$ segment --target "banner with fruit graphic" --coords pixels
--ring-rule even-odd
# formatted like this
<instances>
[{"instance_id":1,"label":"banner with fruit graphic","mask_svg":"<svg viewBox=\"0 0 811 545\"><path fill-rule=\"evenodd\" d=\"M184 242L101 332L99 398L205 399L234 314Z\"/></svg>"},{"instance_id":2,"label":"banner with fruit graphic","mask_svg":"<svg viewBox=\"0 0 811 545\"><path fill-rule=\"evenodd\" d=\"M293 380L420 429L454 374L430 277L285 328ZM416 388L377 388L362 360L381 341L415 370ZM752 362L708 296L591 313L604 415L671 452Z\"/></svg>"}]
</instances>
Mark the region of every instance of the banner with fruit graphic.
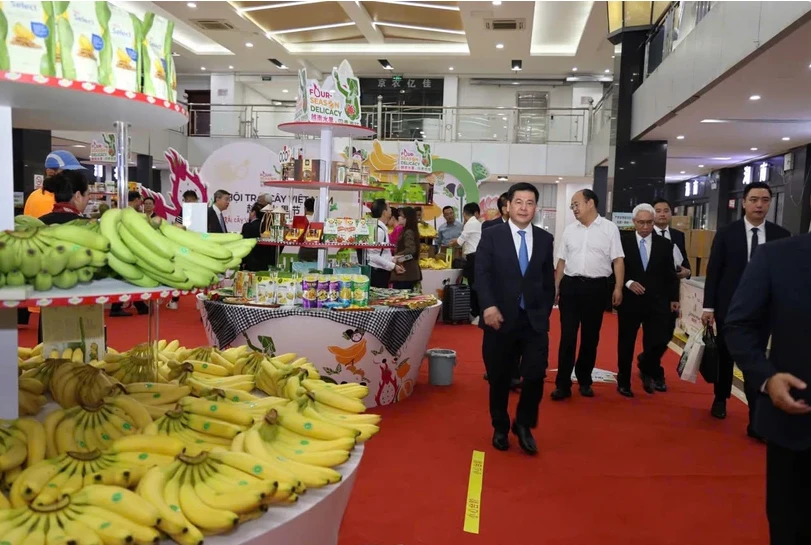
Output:
<instances>
[{"instance_id":1,"label":"banner with fruit graphic","mask_svg":"<svg viewBox=\"0 0 811 545\"><path fill-rule=\"evenodd\" d=\"M304 315L293 315L266 320L246 328L232 342L232 346L239 346L248 343L266 348L278 354L293 352L305 357L314 364L323 380L339 384L348 383L358 383L368 386L369 394L364 400L366 407L372 407L402 401L413 393L430 336L436 323L441 305L436 305L421 310L416 316L404 343L393 354L378 337L367 329L346 325L323 317ZM214 315L209 315L204 304L199 307L210 344L218 345L217 329L220 322ZM231 311L242 308L247 313L258 312L254 307L228 305ZM359 313L366 319L370 313Z\"/></svg>"},{"instance_id":2,"label":"banner with fruit graphic","mask_svg":"<svg viewBox=\"0 0 811 545\"><path fill-rule=\"evenodd\" d=\"M360 125L361 113L359 80L355 77L351 67L345 59L321 84L317 80L307 78L306 68L299 69L299 90L296 106L295 121L308 122Z\"/></svg>"},{"instance_id":3,"label":"banner with fruit graphic","mask_svg":"<svg viewBox=\"0 0 811 545\"><path fill-rule=\"evenodd\" d=\"M432 174L433 170L433 164L430 144L420 142L416 140L412 142L401 142L397 162L397 171Z\"/></svg>"}]
</instances>

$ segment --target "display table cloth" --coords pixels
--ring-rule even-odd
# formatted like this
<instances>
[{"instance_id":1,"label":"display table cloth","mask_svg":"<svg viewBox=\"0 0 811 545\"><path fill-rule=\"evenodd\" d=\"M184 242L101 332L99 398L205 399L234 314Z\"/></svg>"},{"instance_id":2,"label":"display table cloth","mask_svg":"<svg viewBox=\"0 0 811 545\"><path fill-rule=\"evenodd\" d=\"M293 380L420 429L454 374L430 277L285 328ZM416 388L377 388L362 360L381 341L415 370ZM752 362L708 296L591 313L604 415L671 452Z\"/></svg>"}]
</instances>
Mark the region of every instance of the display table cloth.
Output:
<instances>
[{"instance_id":1,"label":"display table cloth","mask_svg":"<svg viewBox=\"0 0 811 545\"><path fill-rule=\"evenodd\" d=\"M309 359L318 370L324 380L338 383L353 382L369 385L370 392L364 402L369 407L388 404L405 399L412 393L427 346L441 307L441 303L422 309L376 308L372 311L338 311L318 309L304 309L295 307L270 309L204 300L199 300L198 305L210 344L223 348L248 344L257 349L276 354L292 352Z\"/></svg>"}]
</instances>

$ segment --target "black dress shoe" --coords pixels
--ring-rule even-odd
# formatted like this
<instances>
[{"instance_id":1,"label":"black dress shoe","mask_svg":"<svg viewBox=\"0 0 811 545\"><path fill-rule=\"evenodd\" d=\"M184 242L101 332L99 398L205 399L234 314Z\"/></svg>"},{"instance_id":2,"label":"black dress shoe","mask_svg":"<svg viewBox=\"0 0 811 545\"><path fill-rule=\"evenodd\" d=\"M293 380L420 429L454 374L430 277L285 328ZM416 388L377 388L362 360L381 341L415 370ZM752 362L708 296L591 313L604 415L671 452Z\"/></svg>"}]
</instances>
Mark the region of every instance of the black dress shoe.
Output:
<instances>
[{"instance_id":1,"label":"black dress shoe","mask_svg":"<svg viewBox=\"0 0 811 545\"><path fill-rule=\"evenodd\" d=\"M490 380L488 379L488 375L486 372L483 376L484 380Z\"/></svg>"},{"instance_id":2,"label":"black dress shoe","mask_svg":"<svg viewBox=\"0 0 811 545\"><path fill-rule=\"evenodd\" d=\"M580 395L584 397L590 397L588 398L594 397L594 392L591 386L589 385L587 386L580 386L579 389Z\"/></svg>"},{"instance_id":3,"label":"black dress shoe","mask_svg":"<svg viewBox=\"0 0 811 545\"><path fill-rule=\"evenodd\" d=\"M617 389L618 393L625 397L631 398L635 397L630 387L620 386L618 386Z\"/></svg>"},{"instance_id":4,"label":"black dress shoe","mask_svg":"<svg viewBox=\"0 0 811 545\"><path fill-rule=\"evenodd\" d=\"M500 431L494 431L492 440L492 444L494 448L500 451L505 451L509 449L509 444L508 433Z\"/></svg>"},{"instance_id":5,"label":"black dress shoe","mask_svg":"<svg viewBox=\"0 0 811 545\"><path fill-rule=\"evenodd\" d=\"M762 443L766 443L766 440L761 435L756 432L751 424L750 423L747 427L747 436L758 441Z\"/></svg>"},{"instance_id":6,"label":"black dress shoe","mask_svg":"<svg viewBox=\"0 0 811 545\"><path fill-rule=\"evenodd\" d=\"M523 425L513 424L512 431L518 438L520 448L528 454L533 455L538 453L537 445L533 437L529 428Z\"/></svg>"},{"instance_id":7,"label":"black dress shoe","mask_svg":"<svg viewBox=\"0 0 811 545\"><path fill-rule=\"evenodd\" d=\"M642 375L643 388L647 394L654 394L655 390L654 383L653 379L647 375Z\"/></svg>"},{"instance_id":8,"label":"black dress shoe","mask_svg":"<svg viewBox=\"0 0 811 545\"><path fill-rule=\"evenodd\" d=\"M572 395L571 389L567 389L555 388L555 389L550 396L553 401L560 401L571 397Z\"/></svg>"},{"instance_id":9,"label":"black dress shoe","mask_svg":"<svg viewBox=\"0 0 811 545\"><path fill-rule=\"evenodd\" d=\"M666 382L664 378L660 378L662 379L654 379L654 389L658 392L665 392L667 391L667 387Z\"/></svg>"},{"instance_id":10,"label":"black dress shoe","mask_svg":"<svg viewBox=\"0 0 811 545\"><path fill-rule=\"evenodd\" d=\"M726 407L726 400L715 400L712 405L711 412L712 416L718 419L725 419L727 414Z\"/></svg>"}]
</instances>

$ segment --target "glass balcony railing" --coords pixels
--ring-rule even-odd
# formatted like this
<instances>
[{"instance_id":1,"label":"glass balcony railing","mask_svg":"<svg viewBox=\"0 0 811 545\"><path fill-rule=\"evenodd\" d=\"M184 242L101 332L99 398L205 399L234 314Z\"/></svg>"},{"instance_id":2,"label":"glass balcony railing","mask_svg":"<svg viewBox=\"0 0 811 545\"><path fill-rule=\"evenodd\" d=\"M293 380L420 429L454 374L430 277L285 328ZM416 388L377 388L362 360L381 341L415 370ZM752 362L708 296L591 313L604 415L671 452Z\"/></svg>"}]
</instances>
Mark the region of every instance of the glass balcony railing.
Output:
<instances>
[{"instance_id":1,"label":"glass balcony railing","mask_svg":"<svg viewBox=\"0 0 811 545\"><path fill-rule=\"evenodd\" d=\"M646 45L645 64L645 77L653 73L664 60L671 54L694 29L707 14L717 2L708 1L685 1L673 2L658 24L649 34Z\"/></svg>"},{"instance_id":2,"label":"glass balcony railing","mask_svg":"<svg viewBox=\"0 0 811 545\"><path fill-rule=\"evenodd\" d=\"M362 119L363 125L376 129L378 139L405 140L421 139L459 142L474 141L545 144L550 143L584 144L587 137L587 123L590 116L590 108L550 108L434 107L392 106L378 104L365 107ZM204 137L278 138L290 136L277 129L278 124L294 120L294 106L189 104L190 118L187 130L189 136Z\"/></svg>"}]
</instances>

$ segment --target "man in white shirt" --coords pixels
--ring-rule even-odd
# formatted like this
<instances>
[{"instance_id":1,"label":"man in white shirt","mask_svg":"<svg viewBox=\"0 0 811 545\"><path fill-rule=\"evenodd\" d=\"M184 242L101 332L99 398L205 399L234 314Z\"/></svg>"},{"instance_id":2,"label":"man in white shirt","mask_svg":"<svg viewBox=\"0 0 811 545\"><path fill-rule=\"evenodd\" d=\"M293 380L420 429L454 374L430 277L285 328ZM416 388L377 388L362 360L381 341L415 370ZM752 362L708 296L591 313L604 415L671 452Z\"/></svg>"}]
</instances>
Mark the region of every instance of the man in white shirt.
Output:
<instances>
[{"instance_id":1,"label":"man in white shirt","mask_svg":"<svg viewBox=\"0 0 811 545\"><path fill-rule=\"evenodd\" d=\"M368 262L371 268L370 286L380 288L388 288L390 275L391 271L398 268L402 269L402 266L395 263L391 250L387 248L382 249L371 249L367 250ZM389 245L388 229L386 225L391 215L391 211L385 199L376 199L371 206L371 217L378 219L376 240L385 245Z\"/></svg>"},{"instance_id":2,"label":"man in white shirt","mask_svg":"<svg viewBox=\"0 0 811 545\"><path fill-rule=\"evenodd\" d=\"M471 288L471 314L474 319L474 325L480 313L480 311L475 291L475 265L476 251L480 241L482 228L479 220L480 208L478 204L474 202L469 202L463 208L463 216L465 223L462 231L459 237L450 241L450 245L461 247L465 260L465 265L463 270L463 274Z\"/></svg>"},{"instance_id":3,"label":"man in white shirt","mask_svg":"<svg viewBox=\"0 0 811 545\"><path fill-rule=\"evenodd\" d=\"M574 369L582 397L593 397L592 372L594 368L610 276L613 271L616 281L612 297L613 307L622 304L622 291L624 283L624 256L619 231L616 225L599 215L597 210L598 197L591 189L584 189L574 194L571 201L571 208L577 221L571 224L565 229L562 242L559 247L556 274L556 299L559 306L561 326L556 387L551 396L553 400L558 401L571 397L572 380L571 375ZM580 330L580 347L575 364L578 330Z\"/></svg>"}]
</instances>

